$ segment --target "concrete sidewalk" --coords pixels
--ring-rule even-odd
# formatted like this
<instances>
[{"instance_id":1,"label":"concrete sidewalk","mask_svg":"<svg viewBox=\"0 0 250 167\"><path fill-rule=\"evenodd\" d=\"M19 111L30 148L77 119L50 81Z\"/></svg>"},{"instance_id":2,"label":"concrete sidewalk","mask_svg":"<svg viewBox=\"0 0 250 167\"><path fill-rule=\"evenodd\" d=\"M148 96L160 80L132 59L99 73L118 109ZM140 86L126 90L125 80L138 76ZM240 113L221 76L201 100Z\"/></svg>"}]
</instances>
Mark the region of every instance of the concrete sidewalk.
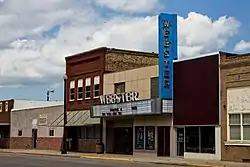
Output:
<instances>
[{"instance_id":1,"label":"concrete sidewalk","mask_svg":"<svg viewBox=\"0 0 250 167\"><path fill-rule=\"evenodd\" d=\"M77 153L73 152L68 152L68 154L62 155L59 151L47 150L38 150L32 149L34 150L14 149L0 149L0 153L6 153L27 154L38 155L59 156L63 157L82 158L94 159L111 160L122 161L133 162L148 163L161 164L172 165L200 167L249 167L250 165L249 163L237 163L233 162L217 161L193 160L188 160L181 158L158 157L146 156L147 155L139 156L141 155L132 156L126 155L106 154Z\"/></svg>"}]
</instances>

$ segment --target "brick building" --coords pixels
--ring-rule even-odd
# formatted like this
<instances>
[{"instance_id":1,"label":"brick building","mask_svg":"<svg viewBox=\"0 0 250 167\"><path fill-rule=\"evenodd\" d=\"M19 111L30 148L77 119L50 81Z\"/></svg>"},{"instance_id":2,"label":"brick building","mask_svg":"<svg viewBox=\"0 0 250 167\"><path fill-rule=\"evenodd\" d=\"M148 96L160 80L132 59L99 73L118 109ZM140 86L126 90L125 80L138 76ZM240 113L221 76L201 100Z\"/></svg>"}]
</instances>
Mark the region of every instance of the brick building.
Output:
<instances>
[{"instance_id":1,"label":"brick building","mask_svg":"<svg viewBox=\"0 0 250 167\"><path fill-rule=\"evenodd\" d=\"M13 109L11 113L11 128L10 137L11 135L10 142L10 148L15 149L39 149L56 150L60 150L61 148L63 132L63 122L57 123L55 126L55 120L63 116L63 106L62 102L48 102L48 103L36 105L37 106L24 107Z\"/></svg>"},{"instance_id":2,"label":"brick building","mask_svg":"<svg viewBox=\"0 0 250 167\"><path fill-rule=\"evenodd\" d=\"M9 100L4 100L0 101L0 148L9 148L10 134L10 126L11 118L10 120L11 111L13 107L14 101L15 100L11 99Z\"/></svg>"},{"instance_id":3,"label":"brick building","mask_svg":"<svg viewBox=\"0 0 250 167\"><path fill-rule=\"evenodd\" d=\"M154 53L149 53L117 49L102 47L72 56L66 57L66 69L67 81L66 86L67 88L66 95L67 93L66 100L67 101L66 106L68 114L67 119L68 119L67 128L67 137L72 140L73 145L71 149L75 151L88 152L95 152L95 146L96 142L102 139L102 129L100 125L102 126L102 119L90 117L90 106L93 104L99 104L99 96L103 94L103 74L111 72L115 72L153 65L158 64L158 55Z\"/></svg>"},{"instance_id":4,"label":"brick building","mask_svg":"<svg viewBox=\"0 0 250 167\"><path fill-rule=\"evenodd\" d=\"M221 134L222 160L238 161L243 162L249 162L250 160L250 110L250 54L236 55L238 54L222 54L220 59L221 65L221 115Z\"/></svg>"}]
</instances>

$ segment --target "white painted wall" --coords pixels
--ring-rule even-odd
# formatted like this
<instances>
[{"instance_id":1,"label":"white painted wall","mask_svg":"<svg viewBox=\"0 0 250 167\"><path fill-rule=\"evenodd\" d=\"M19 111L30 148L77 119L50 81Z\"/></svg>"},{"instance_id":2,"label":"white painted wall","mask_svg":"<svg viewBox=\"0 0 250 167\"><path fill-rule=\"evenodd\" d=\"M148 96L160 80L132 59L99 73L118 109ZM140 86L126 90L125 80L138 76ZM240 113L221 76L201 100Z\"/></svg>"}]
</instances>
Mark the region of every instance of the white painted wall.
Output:
<instances>
[{"instance_id":1,"label":"white painted wall","mask_svg":"<svg viewBox=\"0 0 250 167\"><path fill-rule=\"evenodd\" d=\"M13 137L18 137L18 131L22 129L22 136L19 137L30 137L32 136L32 128L33 128L32 124L33 120L37 119L37 123L38 137L50 137L49 135L49 131L50 129L54 129L54 134L56 135L51 137L62 137L63 135L63 127L50 127L51 123L61 116L63 112L63 105L59 106L56 106L39 108L27 109L23 110L13 111L11 113L11 132L10 136ZM47 114L47 125L40 126L38 123L39 123L39 115L42 114Z\"/></svg>"},{"instance_id":2,"label":"white painted wall","mask_svg":"<svg viewBox=\"0 0 250 167\"><path fill-rule=\"evenodd\" d=\"M62 101L42 101L26 100L14 100L14 106L12 110L13 111L19 110L30 109L35 108L46 107L59 105L63 105L65 103Z\"/></svg>"}]
</instances>

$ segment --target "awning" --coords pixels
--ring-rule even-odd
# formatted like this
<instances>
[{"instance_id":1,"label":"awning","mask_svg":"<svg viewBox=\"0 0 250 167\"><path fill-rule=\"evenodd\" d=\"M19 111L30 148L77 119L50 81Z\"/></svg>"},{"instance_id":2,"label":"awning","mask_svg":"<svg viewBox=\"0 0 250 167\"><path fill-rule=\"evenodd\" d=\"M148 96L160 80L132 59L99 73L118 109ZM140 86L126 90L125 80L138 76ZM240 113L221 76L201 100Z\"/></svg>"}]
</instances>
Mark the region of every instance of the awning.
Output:
<instances>
[{"instance_id":1,"label":"awning","mask_svg":"<svg viewBox=\"0 0 250 167\"><path fill-rule=\"evenodd\" d=\"M78 111L68 111L67 114L67 122L66 126L81 126L95 124L100 124L100 119L98 118L91 118L90 115L90 111L88 110L82 110ZM63 112L61 115L57 117L58 118L49 125L52 127L62 127L63 125L63 119L64 121Z\"/></svg>"}]
</instances>

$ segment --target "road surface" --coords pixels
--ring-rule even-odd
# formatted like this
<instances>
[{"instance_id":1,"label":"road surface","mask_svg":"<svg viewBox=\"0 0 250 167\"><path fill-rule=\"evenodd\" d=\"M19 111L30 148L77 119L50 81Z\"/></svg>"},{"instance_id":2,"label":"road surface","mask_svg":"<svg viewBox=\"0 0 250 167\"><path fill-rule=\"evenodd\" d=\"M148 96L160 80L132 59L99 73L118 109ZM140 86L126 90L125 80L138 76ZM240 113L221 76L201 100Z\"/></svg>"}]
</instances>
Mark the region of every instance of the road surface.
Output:
<instances>
[{"instance_id":1,"label":"road surface","mask_svg":"<svg viewBox=\"0 0 250 167\"><path fill-rule=\"evenodd\" d=\"M12 154L5 153L1 153L0 156L0 167L176 167L178 166L158 165L154 164L138 163L127 162L117 161L99 160L95 159L72 158L66 157L44 156L32 155Z\"/></svg>"}]
</instances>

